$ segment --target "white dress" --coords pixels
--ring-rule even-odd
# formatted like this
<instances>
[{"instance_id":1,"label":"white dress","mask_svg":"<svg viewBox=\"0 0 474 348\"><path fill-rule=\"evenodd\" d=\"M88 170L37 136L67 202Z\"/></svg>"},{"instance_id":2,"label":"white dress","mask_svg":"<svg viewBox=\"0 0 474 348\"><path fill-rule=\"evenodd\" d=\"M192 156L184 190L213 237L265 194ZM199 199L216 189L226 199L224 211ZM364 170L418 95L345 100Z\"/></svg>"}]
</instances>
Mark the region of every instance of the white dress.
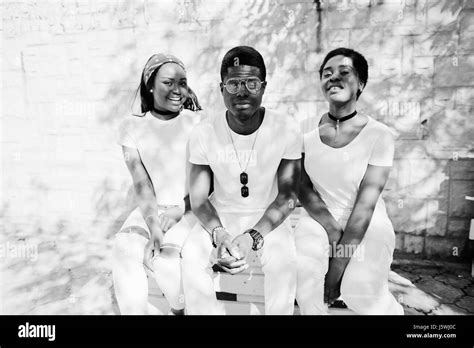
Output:
<instances>
[{"instance_id":1,"label":"white dress","mask_svg":"<svg viewBox=\"0 0 474 348\"><path fill-rule=\"evenodd\" d=\"M321 140L318 127L314 130L304 135L304 148L305 156L304 167L314 187L320 194L332 215L341 222L343 229L353 209L361 182L369 165L380 166L393 166L394 144L393 136L389 128L383 124L370 117L368 122L356 137L348 144L340 148L334 148L324 144ZM395 237L392 225L387 214L384 199L380 196L376 205L371 222L364 238L374 239L385 243L394 249Z\"/></svg>"}]
</instances>

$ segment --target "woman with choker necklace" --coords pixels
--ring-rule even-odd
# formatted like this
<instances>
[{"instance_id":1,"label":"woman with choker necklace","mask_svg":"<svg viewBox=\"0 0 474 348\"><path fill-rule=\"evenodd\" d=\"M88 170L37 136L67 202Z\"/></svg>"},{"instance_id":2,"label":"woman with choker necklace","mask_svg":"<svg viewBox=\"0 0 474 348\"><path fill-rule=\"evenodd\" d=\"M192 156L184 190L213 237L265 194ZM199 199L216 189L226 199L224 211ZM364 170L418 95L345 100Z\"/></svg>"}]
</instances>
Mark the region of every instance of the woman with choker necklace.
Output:
<instances>
[{"instance_id":1,"label":"woman with choker necklace","mask_svg":"<svg viewBox=\"0 0 474 348\"><path fill-rule=\"evenodd\" d=\"M196 220L190 209L186 180L187 154L187 143L191 131L201 118L194 111L202 110L196 97L188 85L184 64L174 56L160 53L151 56L144 67L135 97L140 93L142 114L129 116L121 123L119 130L118 144L122 146L125 162L132 177L135 194L136 207L125 222L115 239L113 258L113 275L114 287L121 314L151 314L148 305L148 283L145 268L152 272L161 290L169 302L171 309L170 314L184 314L184 303L181 283L180 254L184 241Z\"/></svg>"},{"instance_id":2,"label":"woman with choker necklace","mask_svg":"<svg viewBox=\"0 0 474 348\"><path fill-rule=\"evenodd\" d=\"M322 115L316 129L304 135L304 167L299 198L308 215L302 217L295 231L298 259L298 277L297 300L303 314L325 314L327 310L324 303L332 304L341 296L346 305L357 314L379 314L402 315L404 310L388 290L388 276L395 246L395 234L381 195L392 165L394 153L393 135L387 126L356 110L357 101L366 85L368 76L368 65L366 59L359 53L351 49L339 48L328 53L320 68L321 88L329 104L329 112Z\"/></svg>"}]
</instances>

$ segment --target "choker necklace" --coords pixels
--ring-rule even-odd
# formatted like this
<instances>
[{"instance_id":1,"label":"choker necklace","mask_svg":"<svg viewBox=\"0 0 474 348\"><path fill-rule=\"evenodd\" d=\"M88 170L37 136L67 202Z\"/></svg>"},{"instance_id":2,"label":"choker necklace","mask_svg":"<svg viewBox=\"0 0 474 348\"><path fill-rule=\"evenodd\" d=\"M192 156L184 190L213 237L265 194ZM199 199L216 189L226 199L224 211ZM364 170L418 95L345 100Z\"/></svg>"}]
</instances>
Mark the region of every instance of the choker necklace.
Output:
<instances>
[{"instance_id":1,"label":"choker necklace","mask_svg":"<svg viewBox=\"0 0 474 348\"><path fill-rule=\"evenodd\" d=\"M357 115L357 111L355 110L354 112L346 116L339 118L337 118L328 112L328 117L332 120L336 122L335 128L336 130L335 141L336 145L338 141L339 129L339 124L352 118Z\"/></svg>"},{"instance_id":2,"label":"choker necklace","mask_svg":"<svg viewBox=\"0 0 474 348\"><path fill-rule=\"evenodd\" d=\"M248 182L248 175L246 172L251 156L253 152L256 141L258 134L259 131L261 127L258 128L252 145L251 151L250 151L245 169L243 169L235 145L230 129L230 127L226 121L228 132L231 139L235 155L241 170L240 178L240 182L243 186L241 188L241 196L245 198L249 196L249 190L248 186L246 186Z\"/></svg>"},{"instance_id":3,"label":"choker necklace","mask_svg":"<svg viewBox=\"0 0 474 348\"><path fill-rule=\"evenodd\" d=\"M153 105L151 112L152 111L159 115L165 116L176 115L176 117L179 113L180 112L175 112L167 110L165 111L156 109Z\"/></svg>"}]
</instances>

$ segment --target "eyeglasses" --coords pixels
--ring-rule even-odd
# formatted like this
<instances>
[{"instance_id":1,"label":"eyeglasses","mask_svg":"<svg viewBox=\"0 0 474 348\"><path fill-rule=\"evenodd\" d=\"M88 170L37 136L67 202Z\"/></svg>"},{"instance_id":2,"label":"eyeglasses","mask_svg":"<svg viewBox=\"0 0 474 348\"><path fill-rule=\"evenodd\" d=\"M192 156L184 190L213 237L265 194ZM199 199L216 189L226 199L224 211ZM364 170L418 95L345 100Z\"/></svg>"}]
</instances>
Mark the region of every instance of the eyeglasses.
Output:
<instances>
[{"instance_id":1,"label":"eyeglasses","mask_svg":"<svg viewBox=\"0 0 474 348\"><path fill-rule=\"evenodd\" d=\"M248 182L248 177L247 173L243 172L240 175L240 181L243 186L241 188L241 196L244 197L244 198L249 196L249 189L246 185Z\"/></svg>"},{"instance_id":2,"label":"eyeglasses","mask_svg":"<svg viewBox=\"0 0 474 348\"><path fill-rule=\"evenodd\" d=\"M249 77L244 79L232 78L228 79L223 85L227 91L231 94L237 94L241 89L242 82L244 83L248 91L252 94L257 94L261 88L265 81L262 82L258 77Z\"/></svg>"}]
</instances>

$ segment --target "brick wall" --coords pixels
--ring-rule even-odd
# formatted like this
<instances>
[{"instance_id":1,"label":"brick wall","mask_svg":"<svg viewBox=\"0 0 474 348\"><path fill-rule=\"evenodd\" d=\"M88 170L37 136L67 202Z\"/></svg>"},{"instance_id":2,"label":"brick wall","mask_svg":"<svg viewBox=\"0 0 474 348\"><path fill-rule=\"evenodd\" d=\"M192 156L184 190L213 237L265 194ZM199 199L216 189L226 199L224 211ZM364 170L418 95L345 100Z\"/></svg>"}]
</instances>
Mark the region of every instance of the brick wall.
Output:
<instances>
[{"instance_id":1,"label":"brick wall","mask_svg":"<svg viewBox=\"0 0 474 348\"><path fill-rule=\"evenodd\" d=\"M367 56L370 67L368 85L361 98L359 109L388 124L396 134L396 161L384 195L397 233L398 251L424 256L468 256L468 227L474 211L473 203L463 199L467 195L474 196L473 151L474 128L472 115L474 83L474 7L472 1L390 0L337 1L171 0L98 1L2 1L2 139L2 236L17 240L42 235L51 240L70 230L79 238L111 237L127 214L130 179L114 139L118 123L129 110L131 97L138 84L142 67L151 54L161 51L174 53L187 64L189 80L205 109L224 107L218 89L218 67L224 53L236 44L254 45L266 58L269 85L263 101L266 105L288 113L305 122L308 129L314 126L312 118L328 109L319 87L318 67L326 51L341 46L353 47Z\"/></svg>"}]
</instances>

